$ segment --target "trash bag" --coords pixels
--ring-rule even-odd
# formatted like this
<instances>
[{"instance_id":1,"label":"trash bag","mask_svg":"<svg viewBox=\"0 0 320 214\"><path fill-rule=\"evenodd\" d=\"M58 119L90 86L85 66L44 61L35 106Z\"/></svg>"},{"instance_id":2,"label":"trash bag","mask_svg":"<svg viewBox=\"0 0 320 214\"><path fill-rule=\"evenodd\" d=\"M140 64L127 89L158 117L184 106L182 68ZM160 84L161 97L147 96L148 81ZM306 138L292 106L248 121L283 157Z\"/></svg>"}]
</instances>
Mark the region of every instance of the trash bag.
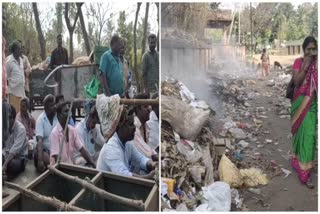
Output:
<instances>
[{"instance_id":1,"label":"trash bag","mask_svg":"<svg viewBox=\"0 0 320 214\"><path fill-rule=\"evenodd\" d=\"M194 143L190 141L185 140L181 140L181 141L177 143L177 149L179 152L179 153L183 154L187 161L193 163L197 162L203 155L202 151L200 146L195 146L195 143Z\"/></svg>"},{"instance_id":2,"label":"trash bag","mask_svg":"<svg viewBox=\"0 0 320 214\"><path fill-rule=\"evenodd\" d=\"M168 122L173 128L175 132L177 132L181 137L181 138L193 141L197 136L200 132L208 118L209 118L210 110L204 110L193 107L187 104L182 101L175 98L162 95L161 98L161 119Z\"/></svg>"},{"instance_id":3,"label":"trash bag","mask_svg":"<svg viewBox=\"0 0 320 214\"><path fill-rule=\"evenodd\" d=\"M202 204L196 208L196 211L230 211L231 209L231 190L229 184L219 181L218 182L214 182L214 183L207 187L202 187L203 193L203 199L201 200ZM207 210L204 209L206 208Z\"/></svg>"},{"instance_id":4,"label":"trash bag","mask_svg":"<svg viewBox=\"0 0 320 214\"><path fill-rule=\"evenodd\" d=\"M220 161L218 169L220 180L225 182L229 184L232 187L236 188L241 186L242 184L241 175L239 169L233 164L229 158L224 155L223 155Z\"/></svg>"},{"instance_id":5,"label":"trash bag","mask_svg":"<svg viewBox=\"0 0 320 214\"><path fill-rule=\"evenodd\" d=\"M85 94L86 98L88 99L92 98L96 98L98 93L99 87L99 81L96 77L95 75L88 84L84 86Z\"/></svg>"}]
</instances>

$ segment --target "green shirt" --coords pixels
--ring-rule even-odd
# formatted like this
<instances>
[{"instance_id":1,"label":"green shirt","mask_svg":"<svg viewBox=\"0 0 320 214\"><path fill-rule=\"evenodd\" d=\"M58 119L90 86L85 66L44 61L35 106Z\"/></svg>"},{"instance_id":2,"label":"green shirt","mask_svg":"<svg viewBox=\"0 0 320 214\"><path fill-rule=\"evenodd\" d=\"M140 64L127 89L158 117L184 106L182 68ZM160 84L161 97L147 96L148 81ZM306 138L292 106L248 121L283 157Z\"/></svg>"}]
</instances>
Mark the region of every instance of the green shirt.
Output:
<instances>
[{"instance_id":1,"label":"green shirt","mask_svg":"<svg viewBox=\"0 0 320 214\"><path fill-rule=\"evenodd\" d=\"M149 91L155 91L156 89L156 84L158 88L159 86L159 56L158 52L155 51L151 52L150 50L144 54L142 60L142 68L143 74L142 72L143 78L147 84L145 87L149 89Z\"/></svg>"},{"instance_id":2,"label":"green shirt","mask_svg":"<svg viewBox=\"0 0 320 214\"><path fill-rule=\"evenodd\" d=\"M124 94L124 87L123 76L122 65L119 57L113 54L110 48L109 50L104 53L101 57L100 64L99 68L102 73L100 73L106 75L107 82L111 95L118 94L121 96Z\"/></svg>"}]
</instances>

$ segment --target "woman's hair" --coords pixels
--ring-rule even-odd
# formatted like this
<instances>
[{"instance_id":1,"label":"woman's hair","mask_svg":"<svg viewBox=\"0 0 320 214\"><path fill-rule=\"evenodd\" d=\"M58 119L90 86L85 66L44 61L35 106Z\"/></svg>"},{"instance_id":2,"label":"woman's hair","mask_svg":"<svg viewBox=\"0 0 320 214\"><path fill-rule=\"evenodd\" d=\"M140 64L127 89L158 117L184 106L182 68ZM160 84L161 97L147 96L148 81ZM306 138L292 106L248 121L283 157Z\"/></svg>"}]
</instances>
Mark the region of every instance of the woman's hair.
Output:
<instances>
[{"instance_id":1,"label":"woman's hair","mask_svg":"<svg viewBox=\"0 0 320 214\"><path fill-rule=\"evenodd\" d=\"M303 49L304 52L306 48L310 43L314 43L317 48L317 41L313 36L309 36L307 37L306 37L302 45Z\"/></svg>"}]
</instances>

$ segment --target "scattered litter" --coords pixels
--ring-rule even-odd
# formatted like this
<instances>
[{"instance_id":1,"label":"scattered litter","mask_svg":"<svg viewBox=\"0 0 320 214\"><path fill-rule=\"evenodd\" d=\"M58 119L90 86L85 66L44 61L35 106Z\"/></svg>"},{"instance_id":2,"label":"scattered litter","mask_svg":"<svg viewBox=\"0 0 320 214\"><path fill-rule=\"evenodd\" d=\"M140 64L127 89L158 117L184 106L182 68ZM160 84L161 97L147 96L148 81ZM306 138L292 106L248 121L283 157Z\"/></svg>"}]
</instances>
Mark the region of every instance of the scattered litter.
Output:
<instances>
[{"instance_id":1,"label":"scattered litter","mask_svg":"<svg viewBox=\"0 0 320 214\"><path fill-rule=\"evenodd\" d=\"M287 178L291 173L292 172L286 169L282 168L281 169L284 174L285 174L285 178Z\"/></svg>"}]
</instances>

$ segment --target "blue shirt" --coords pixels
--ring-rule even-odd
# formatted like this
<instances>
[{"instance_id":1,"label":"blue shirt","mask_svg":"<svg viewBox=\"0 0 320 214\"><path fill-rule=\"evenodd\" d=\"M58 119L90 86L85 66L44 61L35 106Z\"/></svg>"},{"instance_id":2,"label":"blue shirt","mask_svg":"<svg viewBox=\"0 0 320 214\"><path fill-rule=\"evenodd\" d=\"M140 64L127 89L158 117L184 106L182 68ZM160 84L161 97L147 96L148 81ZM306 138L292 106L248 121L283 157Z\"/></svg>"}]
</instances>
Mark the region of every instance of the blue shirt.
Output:
<instances>
[{"instance_id":1,"label":"blue shirt","mask_svg":"<svg viewBox=\"0 0 320 214\"><path fill-rule=\"evenodd\" d=\"M132 172L137 166L143 170L147 170L146 166L149 159L140 153L131 142L127 142L124 147L118 136L116 132L114 134L107 143L105 143L101 150L97 163L97 169L101 171L109 171L118 174L126 176L132 176ZM135 166L132 164L136 164Z\"/></svg>"},{"instance_id":2,"label":"blue shirt","mask_svg":"<svg viewBox=\"0 0 320 214\"><path fill-rule=\"evenodd\" d=\"M53 129L56 125L58 122L57 116L55 115L53 120L53 124L51 125L49 120L45 112L42 112L38 118L36 122L36 128L35 133L36 131L36 136L39 136L43 138L43 148L49 151L50 151L50 148L49 137Z\"/></svg>"},{"instance_id":3,"label":"blue shirt","mask_svg":"<svg viewBox=\"0 0 320 214\"><path fill-rule=\"evenodd\" d=\"M110 48L109 50L104 53L101 57L100 64L99 68L102 73L100 74L106 75L107 82L111 95L118 94L121 96L124 94L124 85L123 76L122 65L119 57L113 54Z\"/></svg>"}]
</instances>

